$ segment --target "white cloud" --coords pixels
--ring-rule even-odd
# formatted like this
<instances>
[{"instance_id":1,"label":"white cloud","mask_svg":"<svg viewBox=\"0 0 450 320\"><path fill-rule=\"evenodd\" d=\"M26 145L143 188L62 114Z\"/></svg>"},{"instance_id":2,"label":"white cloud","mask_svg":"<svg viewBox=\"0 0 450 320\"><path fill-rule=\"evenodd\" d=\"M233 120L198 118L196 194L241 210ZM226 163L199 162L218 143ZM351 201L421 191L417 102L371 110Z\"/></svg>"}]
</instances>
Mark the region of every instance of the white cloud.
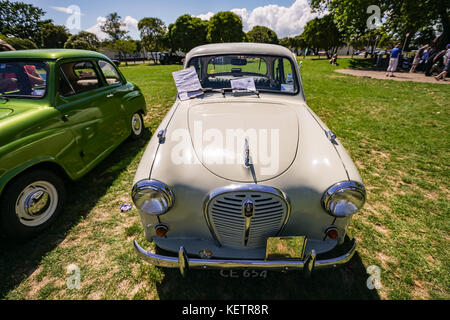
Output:
<instances>
[{"instance_id":1,"label":"white cloud","mask_svg":"<svg viewBox=\"0 0 450 320\"><path fill-rule=\"evenodd\" d=\"M262 7L258 7L250 11L244 8L237 8L230 10L238 15L242 18L244 31L247 32L257 25L269 27L275 31L279 38L298 35L302 33L307 22L320 15L312 12L307 0L297 0L289 7L274 5L267 5ZM210 12L209 13L196 16L208 21L214 13Z\"/></svg>"},{"instance_id":2,"label":"white cloud","mask_svg":"<svg viewBox=\"0 0 450 320\"><path fill-rule=\"evenodd\" d=\"M122 30L124 30L128 31L128 35L132 38L135 39L139 39L138 20L130 16L126 16L125 18L121 20L122 24ZM109 37L108 36L108 35L102 31L101 30L101 25L105 24L106 18L101 16L97 18L97 23L84 31L87 31L93 33L97 35L99 39L103 40Z\"/></svg>"},{"instance_id":3,"label":"white cloud","mask_svg":"<svg viewBox=\"0 0 450 320\"><path fill-rule=\"evenodd\" d=\"M209 20L214 14L213 12L209 12L206 14L201 14L197 16L199 18L203 20Z\"/></svg>"}]
</instances>

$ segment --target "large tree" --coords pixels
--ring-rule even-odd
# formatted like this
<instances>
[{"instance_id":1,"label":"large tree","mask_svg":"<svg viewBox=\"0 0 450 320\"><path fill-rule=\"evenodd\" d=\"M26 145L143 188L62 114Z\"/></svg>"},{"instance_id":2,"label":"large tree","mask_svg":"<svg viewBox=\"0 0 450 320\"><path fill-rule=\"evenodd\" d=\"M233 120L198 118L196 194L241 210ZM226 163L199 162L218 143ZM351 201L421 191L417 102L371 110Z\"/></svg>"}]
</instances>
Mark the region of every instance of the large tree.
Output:
<instances>
[{"instance_id":1,"label":"large tree","mask_svg":"<svg viewBox=\"0 0 450 320\"><path fill-rule=\"evenodd\" d=\"M56 25L49 23L42 26L41 31L41 46L45 48L63 48L65 43L68 39L70 35L66 27L64 26Z\"/></svg>"},{"instance_id":2,"label":"large tree","mask_svg":"<svg viewBox=\"0 0 450 320\"><path fill-rule=\"evenodd\" d=\"M161 19L153 17L147 17L140 20L138 24L138 28L140 31L142 44L144 48L152 53L152 58L155 64L156 62L156 57L152 52L159 52L164 46L164 42L167 29L164 23Z\"/></svg>"},{"instance_id":3,"label":"large tree","mask_svg":"<svg viewBox=\"0 0 450 320\"><path fill-rule=\"evenodd\" d=\"M133 40L118 40L112 43L112 48L118 51L121 58L121 59L125 58L125 64L128 65L126 57L127 54L131 54L136 52L137 48L136 42Z\"/></svg>"},{"instance_id":4,"label":"large tree","mask_svg":"<svg viewBox=\"0 0 450 320\"><path fill-rule=\"evenodd\" d=\"M373 12L367 13L368 7L372 5L377 5L380 9L380 15L385 29L399 40L403 42L408 34L410 35L409 39L413 39L419 34L435 28L442 31L442 35L439 39L438 46L443 47L445 44L450 42L450 0L423 0L419 1L403 0L311 0L311 5L313 9L320 11L326 11L334 14L339 30L345 33L347 37L355 39L363 35L369 31L367 21Z\"/></svg>"},{"instance_id":5,"label":"large tree","mask_svg":"<svg viewBox=\"0 0 450 320\"><path fill-rule=\"evenodd\" d=\"M9 37L13 37L31 40L36 43L41 43L41 29L43 25L51 22L51 20L44 20L42 19L45 13L42 9L22 2L14 2L7 0L2 0L0 3L0 33Z\"/></svg>"},{"instance_id":6,"label":"large tree","mask_svg":"<svg viewBox=\"0 0 450 320\"><path fill-rule=\"evenodd\" d=\"M110 14L106 17L106 21L100 26L101 31L102 31L108 35L113 42L119 40L123 40L125 39L128 32L124 29L125 26L119 15L115 12Z\"/></svg>"},{"instance_id":7,"label":"large tree","mask_svg":"<svg viewBox=\"0 0 450 320\"><path fill-rule=\"evenodd\" d=\"M184 52L188 52L193 48L200 45L204 44L208 41L206 39L208 28L208 22L196 17L194 17L188 14L186 14L177 18L174 24L170 24L168 33L169 41L169 46L174 50L180 50Z\"/></svg>"},{"instance_id":8,"label":"large tree","mask_svg":"<svg viewBox=\"0 0 450 320\"><path fill-rule=\"evenodd\" d=\"M69 38L64 45L64 48L75 49L82 49L95 51L98 50L99 46L100 46L100 42L98 38L95 34L89 32L83 31L75 35L70 36Z\"/></svg>"},{"instance_id":9,"label":"large tree","mask_svg":"<svg viewBox=\"0 0 450 320\"><path fill-rule=\"evenodd\" d=\"M306 46L313 49L317 55L319 49L324 49L328 57L329 57L336 51L338 47L344 44L343 39L343 35L338 29L334 21L333 15L329 14L321 18L316 18L311 20L307 23L303 32L301 35L301 38Z\"/></svg>"},{"instance_id":10,"label":"large tree","mask_svg":"<svg viewBox=\"0 0 450 320\"><path fill-rule=\"evenodd\" d=\"M279 42L277 35L273 30L267 27L263 26L255 26L247 33L248 41L251 42L261 43L278 44Z\"/></svg>"},{"instance_id":11,"label":"large tree","mask_svg":"<svg viewBox=\"0 0 450 320\"><path fill-rule=\"evenodd\" d=\"M243 31L242 19L236 14L232 12L219 12L212 16L209 22L208 29L207 40L212 43L235 42L239 42L243 41L246 37Z\"/></svg>"}]
</instances>

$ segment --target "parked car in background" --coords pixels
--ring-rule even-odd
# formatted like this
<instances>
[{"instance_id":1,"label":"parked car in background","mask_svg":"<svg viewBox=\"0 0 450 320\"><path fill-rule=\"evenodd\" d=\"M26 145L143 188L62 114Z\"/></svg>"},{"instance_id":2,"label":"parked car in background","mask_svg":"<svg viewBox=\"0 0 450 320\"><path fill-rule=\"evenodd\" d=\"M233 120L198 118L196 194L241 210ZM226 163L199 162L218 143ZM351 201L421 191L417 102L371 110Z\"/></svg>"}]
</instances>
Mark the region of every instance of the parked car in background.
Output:
<instances>
[{"instance_id":1,"label":"parked car in background","mask_svg":"<svg viewBox=\"0 0 450 320\"><path fill-rule=\"evenodd\" d=\"M347 230L353 215L361 209L365 201L365 189L357 169L339 140L306 104L299 68L295 56L290 50L277 45L246 43L207 44L196 48L186 55L185 70L193 67L203 89L186 100L186 95L180 93L147 147L136 173L131 197L139 211L146 239L155 242L157 249L165 249L165 254L147 251L134 240L134 246L139 255L154 265L180 269L183 275L189 268L292 270L304 270L307 276L315 268L333 267L348 262L355 252L356 242L348 234Z\"/></svg>"},{"instance_id":2,"label":"parked car in background","mask_svg":"<svg viewBox=\"0 0 450 320\"><path fill-rule=\"evenodd\" d=\"M79 50L29 50L27 51L0 52L0 225L4 233L13 238L25 239L35 235L50 225L63 208L66 193L64 178L75 180L80 178L93 168L130 135L134 138L139 138L143 132L143 115L146 111L145 100L139 88L126 80L114 63L104 55L95 52Z\"/></svg>"}]
</instances>

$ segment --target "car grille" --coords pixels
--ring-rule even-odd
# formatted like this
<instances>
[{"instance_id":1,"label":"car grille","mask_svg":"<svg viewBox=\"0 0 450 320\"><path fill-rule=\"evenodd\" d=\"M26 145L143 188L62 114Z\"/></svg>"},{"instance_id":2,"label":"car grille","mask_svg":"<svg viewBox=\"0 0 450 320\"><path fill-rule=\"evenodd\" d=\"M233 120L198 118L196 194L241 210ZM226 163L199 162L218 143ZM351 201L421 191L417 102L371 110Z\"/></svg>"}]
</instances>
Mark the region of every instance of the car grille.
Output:
<instances>
[{"instance_id":1,"label":"car grille","mask_svg":"<svg viewBox=\"0 0 450 320\"><path fill-rule=\"evenodd\" d=\"M289 206L286 200L280 194L263 191L227 191L213 197L209 202L207 207L206 212L210 227L216 238L222 246L237 248L248 247L246 248L265 247L267 237L275 236L280 232L288 217L289 211ZM246 218L243 213L243 204L249 200L252 202L254 207L253 216L250 218Z\"/></svg>"}]
</instances>

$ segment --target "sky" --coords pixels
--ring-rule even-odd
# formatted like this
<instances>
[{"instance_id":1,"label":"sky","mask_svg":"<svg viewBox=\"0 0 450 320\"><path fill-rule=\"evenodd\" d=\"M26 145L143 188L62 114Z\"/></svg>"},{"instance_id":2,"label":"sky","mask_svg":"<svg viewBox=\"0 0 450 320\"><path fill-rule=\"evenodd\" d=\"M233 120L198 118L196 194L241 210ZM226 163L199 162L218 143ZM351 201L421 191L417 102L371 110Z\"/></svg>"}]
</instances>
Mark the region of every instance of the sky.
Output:
<instances>
[{"instance_id":1,"label":"sky","mask_svg":"<svg viewBox=\"0 0 450 320\"><path fill-rule=\"evenodd\" d=\"M116 12L120 15L130 36L135 39L139 39L139 32L137 28L138 21L145 17L157 17L164 21L167 26L172 23L180 16L187 13L207 20L215 13L221 11L231 11L241 16L245 32L249 31L255 25L267 26L275 31L279 38L298 35L302 32L307 22L318 15L311 12L307 0L247 0L243 1L233 0L210 0L206 1L188 0L101 0L19 0L41 8L46 12L45 18L53 20L55 24L66 25L73 34L83 30L95 33L102 39L107 36L100 31L100 26L109 13ZM79 21L72 15L78 7L80 11Z\"/></svg>"}]
</instances>

